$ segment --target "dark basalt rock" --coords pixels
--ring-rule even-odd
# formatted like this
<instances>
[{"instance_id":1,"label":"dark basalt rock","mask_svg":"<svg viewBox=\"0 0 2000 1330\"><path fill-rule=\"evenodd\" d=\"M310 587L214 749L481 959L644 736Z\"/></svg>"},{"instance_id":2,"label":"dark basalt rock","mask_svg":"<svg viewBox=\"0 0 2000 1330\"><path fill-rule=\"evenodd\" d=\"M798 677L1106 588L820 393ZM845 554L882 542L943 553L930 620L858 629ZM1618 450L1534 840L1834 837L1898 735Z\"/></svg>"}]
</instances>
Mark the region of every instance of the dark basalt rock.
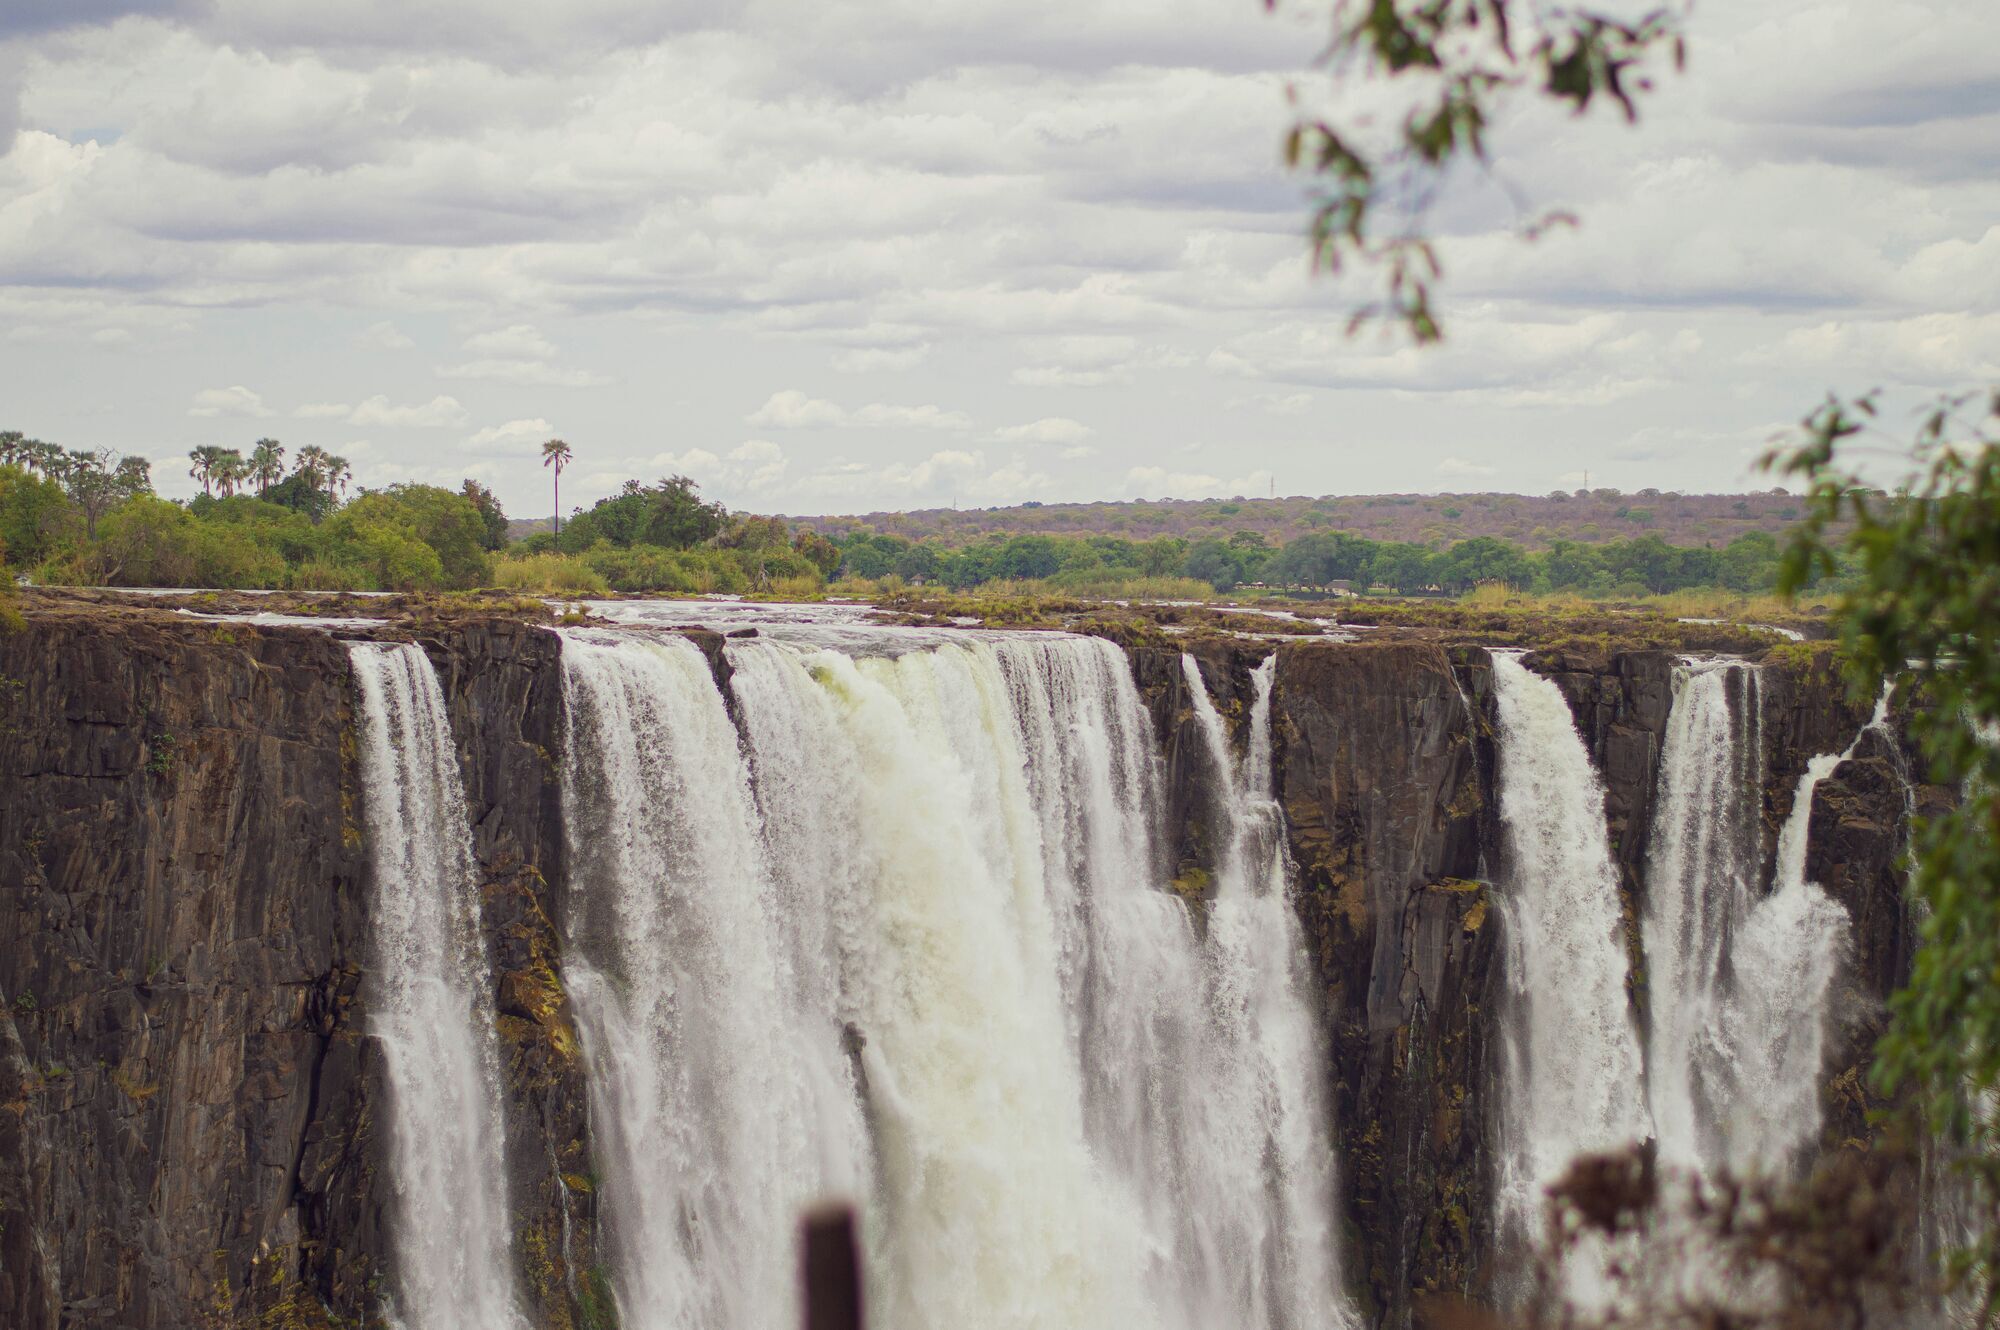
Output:
<instances>
[{"instance_id":1,"label":"dark basalt rock","mask_svg":"<svg viewBox=\"0 0 2000 1330\"><path fill-rule=\"evenodd\" d=\"M1490 1244L1491 1164L1484 1114L1499 921L1490 912L1481 854L1492 762L1489 728L1479 711L1491 679L1483 652L1469 651L1458 665L1436 645L1312 643L1283 648L1273 704L1283 799L1300 876L1299 913L1325 982L1325 1017L1333 1042L1331 1069L1350 1223L1350 1274L1377 1324L1408 1325L1420 1291L1475 1293Z\"/></svg>"}]
</instances>

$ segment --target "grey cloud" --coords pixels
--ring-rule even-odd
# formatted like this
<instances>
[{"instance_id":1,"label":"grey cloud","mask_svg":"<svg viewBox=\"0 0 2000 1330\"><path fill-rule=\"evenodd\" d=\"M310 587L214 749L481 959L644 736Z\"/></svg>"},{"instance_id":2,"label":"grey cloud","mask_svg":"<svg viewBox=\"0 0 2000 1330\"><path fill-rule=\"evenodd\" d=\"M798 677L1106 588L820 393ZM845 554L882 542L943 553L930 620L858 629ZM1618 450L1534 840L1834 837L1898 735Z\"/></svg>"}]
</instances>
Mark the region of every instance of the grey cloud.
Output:
<instances>
[{"instance_id":1,"label":"grey cloud","mask_svg":"<svg viewBox=\"0 0 2000 1330\"><path fill-rule=\"evenodd\" d=\"M64 29L105 24L127 16L175 21L198 19L212 11L215 0L9 0L8 4L0 9L0 41L43 34Z\"/></svg>"}]
</instances>

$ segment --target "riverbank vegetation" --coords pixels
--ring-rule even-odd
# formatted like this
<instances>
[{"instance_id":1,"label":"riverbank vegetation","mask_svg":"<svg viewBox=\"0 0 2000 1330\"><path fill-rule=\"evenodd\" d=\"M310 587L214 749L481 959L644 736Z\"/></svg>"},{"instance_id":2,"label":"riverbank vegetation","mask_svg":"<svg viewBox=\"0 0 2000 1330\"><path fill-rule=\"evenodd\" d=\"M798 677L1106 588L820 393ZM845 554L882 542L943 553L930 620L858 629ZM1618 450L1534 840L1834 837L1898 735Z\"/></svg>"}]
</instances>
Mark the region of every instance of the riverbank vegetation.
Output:
<instances>
[{"instance_id":1,"label":"riverbank vegetation","mask_svg":"<svg viewBox=\"0 0 2000 1330\"><path fill-rule=\"evenodd\" d=\"M1200 601L1222 596L1374 594L1408 597L1579 597L1598 602L1680 597L1683 616L1742 616L1776 587L1780 566L1779 541L1765 530L1744 532L1721 545L1675 545L1650 532L1596 543L1557 537L1534 547L1487 535L1420 543L1319 528L1278 545L1251 528L1200 537L985 533L960 543L843 524L831 539L815 524L729 512L684 477L625 484L618 492L569 514L560 528L509 541L509 522L493 492L470 478L456 490L410 483L348 494L352 468L338 455L263 438L244 451L204 446L188 455L201 494L183 503L156 496L146 459L71 450L0 432L0 560L14 576L42 584L340 590L459 590L493 586L529 595L708 594L890 598L910 589L998 596ZM1834 565L1808 591L1843 575Z\"/></svg>"}]
</instances>

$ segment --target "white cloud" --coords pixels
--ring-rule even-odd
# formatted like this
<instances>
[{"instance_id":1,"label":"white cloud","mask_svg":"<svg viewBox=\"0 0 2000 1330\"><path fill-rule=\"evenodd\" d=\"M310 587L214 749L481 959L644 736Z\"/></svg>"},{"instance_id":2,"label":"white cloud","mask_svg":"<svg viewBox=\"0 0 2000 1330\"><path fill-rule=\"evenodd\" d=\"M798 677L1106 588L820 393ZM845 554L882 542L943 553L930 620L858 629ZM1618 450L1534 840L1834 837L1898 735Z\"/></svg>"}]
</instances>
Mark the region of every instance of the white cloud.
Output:
<instances>
[{"instance_id":1,"label":"white cloud","mask_svg":"<svg viewBox=\"0 0 2000 1330\"><path fill-rule=\"evenodd\" d=\"M307 403L294 409L293 416L300 419L341 419L349 415L353 408L347 403Z\"/></svg>"},{"instance_id":2,"label":"white cloud","mask_svg":"<svg viewBox=\"0 0 2000 1330\"><path fill-rule=\"evenodd\" d=\"M187 414L196 417L213 417L234 416L259 418L272 416L276 413L264 404L261 395L241 385L204 389L196 393Z\"/></svg>"},{"instance_id":3,"label":"white cloud","mask_svg":"<svg viewBox=\"0 0 2000 1330\"><path fill-rule=\"evenodd\" d=\"M1075 445L1092 436L1096 432L1090 427L1067 417L1046 417L1026 424L1001 428L995 432L995 437L1004 441Z\"/></svg>"},{"instance_id":4,"label":"white cloud","mask_svg":"<svg viewBox=\"0 0 2000 1330\"><path fill-rule=\"evenodd\" d=\"M798 390L782 390L772 395L763 406L744 419L753 426L780 428L813 428L842 424L846 418L845 410L832 402L813 398Z\"/></svg>"},{"instance_id":5,"label":"white cloud","mask_svg":"<svg viewBox=\"0 0 2000 1330\"><path fill-rule=\"evenodd\" d=\"M837 372L853 374L881 371L900 371L914 368L928 358L931 347L926 343L913 346L888 348L878 347L854 348L834 354L829 363Z\"/></svg>"},{"instance_id":6,"label":"white cloud","mask_svg":"<svg viewBox=\"0 0 2000 1330\"><path fill-rule=\"evenodd\" d=\"M399 330L394 323L386 320L373 323L356 338L361 345L396 351L412 349L416 345L414 340Z\"/></svg>"},{"instance_id":7,"label":"white cloud","mask_svg":"<svg viewBox=\"0 0 2000 1330\"><path fill-rule=\"evenodd\" d=\"M813 398L798 390L783 390L773 394L764 405L744 419L753 426L772 428L863 428L969 430L973 422L963 412L947 411L935 405L908 406L873 403L851 410L831 401Z\"/></svg>"},{"instance_id":8,"label":"white cloud","mask_svg":"<svg viewBox=\"0 0 2000 1330\"><path fill-rule=\"evenodd\" d=\"M852 412L842 423L852 427L865 427L931 429L950 431L964 431L972 428L972 420L962 412L944 410L934 405L906 406L875 403L865 405Z\"/></svg>"},{"instance_id":9,"label":"white cloud","mask_svg":"<svg viewBox=\"0 0 2000 1330\"><path fill-rule=\"evenodd\" d=\"M504 455L531 455L538 452L541 443L554 436L555 431L547 420L538 417L514 419L497 425L483 427L461 441L461 449L470 452L486 452Z\"/></svg>"},{"instance_id":10,"label":"white cloud","mask_svg":"<svg viewBox=\"0 0 2000 1330\"><path fill-rule=\"evenodd\" d=\"M708 492L733 502L769 495L783 484L789 474L789 461L782 447L770 441L753 439L742 442L723 456L704 448L657 454L648 460L647 467L653 471L688 475Z\"/></svg>"},{"instance_id":11,"label":"white cloud","mask_svg":"<svg viewBox=\"0 0 2000 1330\"><path fill-rule=\"evenodd\" d=\"M366 426L422 428L444 428L463 424L467 418L467 412L454 397L438 396L427 403L404 405L393 405L385 395L376 395L358 404L348 416L349 423Z\"/></svg>"},{"instance_id":12,"label":"white cloud","mask_svg":"<svg viewBox=\"0 0 2000 1330\"><path fill-rule=\"evenodd\" d=\"M464 339L463 349L476 355L496 358L541 360L553 358L559 349L530 324L515 324L502 329L477 334Z\"/></svg>"},{"instance_id":13,"label":"white cloud","mask_svg":"<svg viewBox=\"0 0 2000 1330\"><path fill-rule=\"evenodd\" d=\"M1134 498L1162 497L1208 497L1220 494L1225 484L1221 478L1210 474L1176 471L1154 466L1130 468L1125 475L1125 490Z\"/></svg>"},{"instance_id":14,"label":"white cloud","mask_svg":"<svg viewBox=\"0 0 2000 1330\"><path fill-rule=\"evenodd\" d=\"M602 386L611 382L609 376L581 369L563 369L540 362L496 359L486 359L436 367L434 373L441 379L474 380L500 380L532 385L577 388Z\"/></svg>"},{"instance_id":15,"label":"white cloud","mask_svg":"<svg viewBox=\"0 0 2000 1330\"><path fill-rule=\"evenodd\" d=\"M1447 457L1436 464L1434 470L1441 475L1454 478L1471 479L1487 478L1497 473L1497 468L1456 457Z\"/></svg>"}]
</instances>

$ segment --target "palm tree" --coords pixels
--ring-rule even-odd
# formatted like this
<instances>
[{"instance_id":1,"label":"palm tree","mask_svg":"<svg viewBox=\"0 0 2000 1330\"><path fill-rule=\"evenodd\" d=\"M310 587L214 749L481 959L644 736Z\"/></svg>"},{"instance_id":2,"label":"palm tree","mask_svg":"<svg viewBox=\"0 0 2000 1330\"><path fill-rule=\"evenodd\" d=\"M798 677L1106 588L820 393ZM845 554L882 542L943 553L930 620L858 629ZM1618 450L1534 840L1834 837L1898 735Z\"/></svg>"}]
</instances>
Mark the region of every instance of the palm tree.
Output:
<instances>
[{"instance_id":1,"label":"palm tree","mask_svg":"<svg viewBox=\"0 0 2000 1330\"><path fill-rule=\"evenodd\" d=\"M248 460L250 478L256 481L259 487L259 497L266 496L271 486L283 478L283 461L285 449L276 439L263 438L256 441Z\"/></svg>"},{"instance_id":2,"label":"palm tree","mask_svg":"<svg viewBox=\"0 0 2000 1330\"><path fill-rule=\"evenodd\" d=\"M352 477L352 469L347 459L338 455L326 454L324 461L328 490L344 497L347 486Z\"/></svg>"},{"instance_id":3,"label":"palm tree","mask_svg":"<svg viewBox=\"0 0 2000 1330\"><path fill-rule=\"evenodd\" d=\"M332 455L315 445L307 445L299 449L295 458L295 475L304 480L308 488L316 491L320 489L326 474L326 465Z\"/></svg>"},{"instance_id":4,"label":"palm tree","mask_svg":"<svg viewBox=\"0 0 2000 1330\"><path fill-rule=\"evenodd\" d=\"M561 472L571 459L572 453L570 446L560 438L551 438L542 445L541 454L545 468L553 465L553 491L555 511L555 537L560 538L560 512L559 485Z\"/></svg>"},{"instance_id":5,"label":"palm tree","mask_svg":"<svg viewBox=\"0 0 2000 1330\"><path fill-rule=\"evenodd\" d=\"M188 474L198 481L205 496L210 495L218 476L218 468L224 465L223 458L226 450L214 445L204 445L192 449L188 455L193 464Z\"/></svg>"},{"instance_id":6,"label":"palm tree","mask_svg":"<svg viewBox=\"0 0 2000 1330\"><path fill-rule=\"evenodd\" d=\"M0 465L14 465L23 464L29 455L28 446L30 442L18 431L0 431Z\"/></svg>"},{"instance_id":7,"label":"palm tree","mask_svg":"<svg viewBox=\"0 0 2000 1330\"><path fill-rule=\"evenodd\" d=\"M249 475L249 465L236 449L220 449L218 458L211 464L211 473L216 485L224 498L233 497Z\"/></svg>"}]
</instances>

